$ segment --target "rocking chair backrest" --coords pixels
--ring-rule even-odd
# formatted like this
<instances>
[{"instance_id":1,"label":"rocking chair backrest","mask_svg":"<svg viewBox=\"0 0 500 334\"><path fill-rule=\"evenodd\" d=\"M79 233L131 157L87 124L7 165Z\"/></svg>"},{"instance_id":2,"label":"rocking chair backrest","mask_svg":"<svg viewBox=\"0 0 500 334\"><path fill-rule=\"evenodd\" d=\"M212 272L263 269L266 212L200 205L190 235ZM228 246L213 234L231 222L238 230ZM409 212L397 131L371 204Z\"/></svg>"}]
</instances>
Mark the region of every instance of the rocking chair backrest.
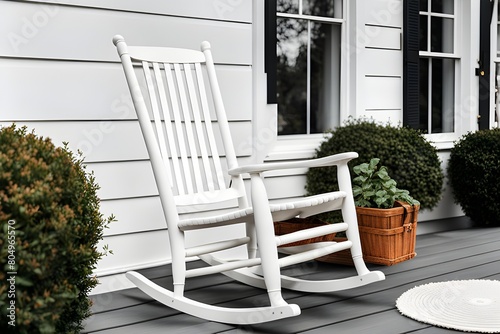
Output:
<instances>
[{"instance_id":1,"label":"rocking chair backrest","mask_svg":"<svg viewBox=\"0 0 500 334\"><path fill-rule=\"evenodd\" d=\"M231 179L229 188L225 177L227 168L237 167L237 162L223 103L217 80L209 42L202 42L202 51L172 48L127 46L122 38L115 40L131 91L134 104L152 163L160 194L166 178L179 213L208 210L207 206L216 203L222 204L232 200L232 205L246 206L246 194L241 177ZM218 147L214 127L220 132L223 145L223 153ZM216 120L212 120L210 109L215 109ZM224 158L227 164L225 169L221 162ZM164 170L168 175L159 176ZM158 150L162 155L157 156Z\"/></svg>"}]
</instances>

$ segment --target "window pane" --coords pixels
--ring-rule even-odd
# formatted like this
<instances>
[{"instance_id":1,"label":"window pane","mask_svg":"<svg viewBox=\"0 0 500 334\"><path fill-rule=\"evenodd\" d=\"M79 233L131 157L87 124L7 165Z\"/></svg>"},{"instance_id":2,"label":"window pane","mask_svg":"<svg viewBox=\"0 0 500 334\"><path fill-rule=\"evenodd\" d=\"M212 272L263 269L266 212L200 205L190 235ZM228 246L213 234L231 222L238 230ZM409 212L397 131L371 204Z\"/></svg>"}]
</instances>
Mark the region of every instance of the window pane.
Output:
<instances>
[{"instance_id":1,"label":"window pane","mask_svg":"<svg viewBox=\"0 0 500 334\"><path fill-rule=\"evenodd\" d=\"M301 0L278 0L277 3L277 12L279 13L298 14L299 12L299 1Z\"/></svg>"},{"instance_id":2,"label":"window pane","mask_svg":"<svg viewBox=\"0 0 500 334\"><path fill-rule=\"evenodd\" d=\"M277 37L278 41L277 56L277 66L278 116L278 126L279 134L301 134L306 133L307 108L306 110L307 95L307 21L293 19L277 18Z\"/></svg>"},{"instance_id":3,"label":"window pane","mask_svg":"<svg viewBox=\"0 0 500 334\"><path fill-rule=\"evenodd\" d=\"M426 0L420 0L419 2L420 6L419 10L422 11L423 11L427 12L428 10L428 1Z\"/></svg>"},{"instance_id":4,"label":"window pane","mask_svg":"<svg viewBox=\"0 0 500 334\"><path fill-rule=\"evenodd\" d=\"M429 102L429 78L428 74L429 70L429 59L425 58L420 58L419 70L420 70L419 82L420 88L420 96L419 100L420 104L420 118L419 129L424 131L424 133L429 133L428 126Z\"/></svg>"},{"instance_id":5,"label":"window pane","mask_svg":"<svg viewBox=\"0 0 500 334\"><path fill-rule=\"evenodd\" d=\"M320 133L339 125L340 93L340 26L328 24L312 23L311 30L311 50L310 107L311 122L310 123L310 133Z\"/></svg>"},{"instance_id":6,"label":"window pane","mask_svg":"<svg viewBox=\"0 0 500 334\"><path fill-rule=\"evenodd\" d=\"M500 54L500 19L500 6L498 6L497 13L497 15L498 19L496 23L497 26L497 58ZM495 24L495 23L491 23L494 24Z\"/></svg>"},{"instance_id":7,"label":"window pane","mask_svg":"<svg viewBox=\"0 0 500 334\"><path fill-rule=\"evenodd\" d=\"M337 1L339 3L338 6L340 8L335 8L334 4L334 0L303 0L303 14L324 17L334 17L341 18L342 11L341 2ZM335 12L337 14L335 17Z\"/></svg>"},{"instance_id":8,"label":"window pane","mask_svg":"<svg viewBox=\"0 0 500 334\"><path fill-rule=\"evenodd\" d=\"M421 51L428 51L428 45L427 47L428 39L428 26L427 21L428 23L428 17L421 14L420 19L420 25L419 29L420 29L419 35L420 47L419 47Z\"/></svg>"},{"instance_id":9,"label":"window pane","mask_svg":"<svg viewBox=\"0 0 500 334\"><path fill-rule=\"evenodd\" d=\"M435 59L432 59L432 133L437 133L454 132L454 65L455 61L452 59Z\"/></svg>"},{"instance_id":10,"label":"window pane","mask_svg":"<svg viewBox=\"0 0 500 334\"><path fill-rule=\"evenodd\" d=\"M438 52L453 53L453 24L454 20L453 19L437 17L431 17L431 52Z\"/></svg>"},{"instance_id":11,"label":"window pane","mask_svg":"<svg viewBox=\"0 0 500 334\"><path fill-rule=\"evenodd\" d=\"M339 125L340 87L340 52L341 26L310 21L285 18L278 18L278 48L277 52L278 62L277 66L278 114L278 131L280 135L315 133L320 133ZM308 32L308 23L311 27Z\"/></svg>"},{"instance_id":12,"label":"window pane","mask_svg":"<svg viewBox=\"0 0 500 334\"><path fill-rule=\"evenodd\" d=\"M454 0L432 0L431 7L431 11L437 13L453 14L454 12Z\"/></svg>"}]
</instances>

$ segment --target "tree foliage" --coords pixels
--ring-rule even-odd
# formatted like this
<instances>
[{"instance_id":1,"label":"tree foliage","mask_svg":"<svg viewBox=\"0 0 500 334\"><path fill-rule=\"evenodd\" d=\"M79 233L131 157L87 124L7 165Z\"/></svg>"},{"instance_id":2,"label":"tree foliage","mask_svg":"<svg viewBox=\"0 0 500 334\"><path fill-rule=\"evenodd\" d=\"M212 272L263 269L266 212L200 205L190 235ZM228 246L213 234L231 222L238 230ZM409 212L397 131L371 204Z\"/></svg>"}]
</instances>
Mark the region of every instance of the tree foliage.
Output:
<instances>
[{"instance_id":1,"label":"tree foliage","mask_svg":"<svg viewBox=\"0 0 500 334\"><path fill-rule=\"evenodd\" d=\"M89 291L98 283L92 275L98 260L106 254L106 249L99 250L97 244L102 238L104 229L113 217L104 218L99 211L100 202L96 192L99 188L92 175L86 172L82 160L74 156L67 147L57 147L50 141L13 125L0 129L0 219L2 230L0 237L0 262L3 269L0 273L0 301L2 332L13 328L18 333L79 333L82 328L82 321L90 315ZM15 304L15 311L7 309L11 304ZM14 288L15 296L9 294Z\"/></svg>"},{"instance_id":2,"label":"tree foliage","mask_svg":"<svg viewBox=\"0 0 500 334\"><path fill-rule=\"evenodd\" d=\"M460 205L465 214L471 218L474 222L480 225L494 224L499 226L500 222L500 128L489 130L485 130L469 133L463 136L455 144L451 151L447 169L447 173L454 197L456 203Z\"/></svg>"}]
</instances>

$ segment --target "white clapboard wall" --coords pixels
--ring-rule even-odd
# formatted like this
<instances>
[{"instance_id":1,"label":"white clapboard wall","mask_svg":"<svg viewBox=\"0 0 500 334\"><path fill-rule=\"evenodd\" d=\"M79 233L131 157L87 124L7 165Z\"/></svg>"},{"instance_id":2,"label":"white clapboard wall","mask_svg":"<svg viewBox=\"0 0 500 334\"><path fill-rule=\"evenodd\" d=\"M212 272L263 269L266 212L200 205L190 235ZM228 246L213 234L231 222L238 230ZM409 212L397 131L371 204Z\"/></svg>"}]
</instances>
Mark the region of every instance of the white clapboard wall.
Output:
<instances>
[{"instance_id":1,"label":"white clapboard wall","mask_svg":"<svg viewBox=\"0 0 500 334\"><path fill-rule=\"evenodd\" d=\"M226 106L238 155L243 158L252 154L251 146L237 144L247 141L252 135L252 0L230 1L210 1L202 0L180 1L69 0L65 1L0 1L0 114L0 125L8 125L14 122L32 129L39 135L52 138L57 145L67 142L73 151L82 150L89 171L93 171L100 186L101 209L105 215L114 214L118 220L106 230L102 244L107 244L114 254L107 256L99 263L96 273L102 280L101 291L116 289L128 284L116 273L165 262L169 257L167 231L145 146L131 103L128 90L112 37L116 34L122 34L129 44L180 47L198 49L204 39L211 43L224 101ZM221 233L214 231L214 236Z\"/></svg>"},{"instance_id":2,"label":"white clapboard wall","mask_svg":"<svg viewBox=\"0 0 500 334\"><path fill-rule=\"evenodd\" d=\"M356 38L358 54L356 65L361 69L358 76L358 95L363 92L361 102L357 112L357 117L364 116L383 122L391 121L394 125L402 121L403 53L402 47L403 5L403 0L373 0L362 2L363 10L357 11L360 19L357 25L357 34Z\"/></svg>"}]
</instances>

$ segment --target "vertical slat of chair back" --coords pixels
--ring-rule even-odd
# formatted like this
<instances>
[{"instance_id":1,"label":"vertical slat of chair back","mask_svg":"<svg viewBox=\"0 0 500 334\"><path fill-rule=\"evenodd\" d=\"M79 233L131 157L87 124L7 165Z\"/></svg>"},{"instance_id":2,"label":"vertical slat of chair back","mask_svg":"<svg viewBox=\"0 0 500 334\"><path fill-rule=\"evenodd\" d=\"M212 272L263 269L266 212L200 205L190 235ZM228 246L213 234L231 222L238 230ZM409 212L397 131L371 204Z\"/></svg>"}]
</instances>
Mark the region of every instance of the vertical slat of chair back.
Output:
<instances>
[{"instance_id":1,"label":"vertical slat of chair back","mask_svg":"<svg viewBox=\"0 0 500 334\"><path fill-rule=\"evenodd\" d=\"M157 135L163 157L169 157L166 167L171 175L171 182L175 187L178 195L187 195L217 190L222 190L226 188L212 125L208 102L203 81L202 67L201 63L160 63L143 61L142 66L147 86L147 92L151 104L152 118Z\"/></svg>"},{"instance_id":2,"label":"vertical slat of chair back","mask_svg":"<svg viewBox=\"0 0 500 334\"><path fill-rule=\"evenodd\" d=\"M206 66L214 103L217 118L225 150L227 163L229 169L238 167L238 164L232 140L227 117L218 82L213 59L211 52L211 46L209 42L205 41L201 43L201 48L206 60ZM232 179L232 183L233 188L240 192L245 192L245 189L241 175ZM245 194L242 194L238 199L238 203L240 207L247 207L248 205L247 199Z\"/></svg>"},{"instance_id":3,"label":"vertical slat of chair back","mask_svg":"<svg viewBox=\"0 0 500 334\"><path fill-rule=\"evenodd\" d=\"M162 157L168 157L168 151L166 145L168 136L168 142L171 142L173 139L173 133L167 129L166 133L164 133L162 124L161 119L160 110L159 106L157 102L156 91L151 74L149 70L149 64L146 62L142 62L142 64L145 75L146 82L150 98L151 107L153 115L152 117L157 136L158 136L158 142L160 150ZM173 184L172 174L170 169L170 165L167 160L164 159L164 165L167 170L169 177L170 184ZM165 97L162 93L162 87L160 86L158 90L160 97L161 104L163 105ZM159 72L159 68L156 63L154 67L155 72ZM167 119L165 123L168 123Z\"/></svg>"},{"instance_id":4,"label":"vertical slat of chair back","mask_svg":"<svg viewBox=\"0 0 500 334\"><path fill-rule=\"evenodd\" d=\"M236 168L238 164L237 165L236 155L232 141L227 118L225 109L218 83L211 51L210 43L206 41L202 43L201 47L206 59L206 66L214 100L215 110L217 114L217 119L220 125L220 129L226 151L226 157L229 169Z\"/></svg>"},{"instance_id":5,"label":"vertical slat of chair back","mask_svg":"<svg viewBox=\"0 0 500 334\"><path fill-rule=\"evenodd\" d=\"M207 133L206 139L200 134L198 138L204 144L200 145L203 166L205 171L211 170L210 154L214 162L215 182L219 189L222 188L225 183L222 170L212 125L209 106L206 93L201 64L199 63L195 63L193 76L187 74L187 81L193 107L196 133L201 134ZM217 187L212 183L208 183L209 190L213 191ZM207 147L211 148L210 152ZM208 143L204 142L208 139ZM198 96L201 98L198 100Z\"/></svg>"},{"instance_id":6,"label":"vertical slat of chair back","mask_svg":"<svg viewBox=\"0 0 500 334\"><path fill-rule=\"evenodd\" d=\"M135 65L134 76L137 70L142 71L139 77L145 79L141 89L142 97L148 101L144 104L149 106L148 116L152 125L164 166L168 174L168 180L173 189L173 194L177 197L176 202L181 205L204 204L223 199L238 198L246 207L246 199L243 203L239 197L245 196L241 180L236 180L238 187L227 188L211 117L209 99L206 94L212 91L212 99L216 109L217 124L222 133L225 157L229 168L236 167L236 158L229 132L229 128L215 74L215 70L209 49L205 48L203 53L199 51L161 48L129 47L129 56ZM182 61L176 52L199 53L195 60ZM209 79L209 85L204 82L204 69ZM219 196L224 191L230 195Z\"/></svg>"}]
</instances>

